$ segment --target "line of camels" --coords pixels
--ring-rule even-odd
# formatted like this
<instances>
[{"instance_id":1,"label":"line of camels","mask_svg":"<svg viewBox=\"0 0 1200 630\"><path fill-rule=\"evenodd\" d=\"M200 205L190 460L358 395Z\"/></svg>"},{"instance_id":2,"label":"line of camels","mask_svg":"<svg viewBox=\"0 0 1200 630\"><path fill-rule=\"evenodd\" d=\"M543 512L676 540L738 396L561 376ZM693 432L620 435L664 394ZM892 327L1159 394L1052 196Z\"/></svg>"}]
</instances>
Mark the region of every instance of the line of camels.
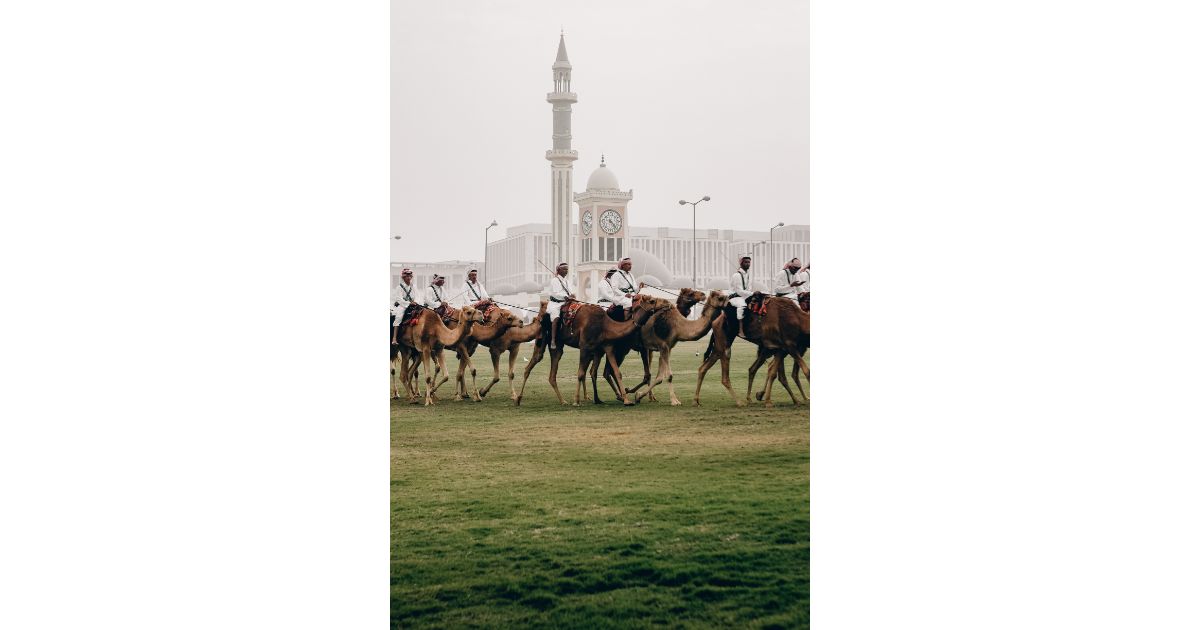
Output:
<instances>
[{"instance_id":1,"label":"line of camels","mask_svg":"<svg viewBox=\"0 0 1200 630\"><path fill-rule=\"evenodd\" d=\"M744 401L732 389L729 374L731 347L740 332L735 312L724 293L716 290L709 293L684 288L675 303L650 295L638 295L629 320L616 321L600 306L581 302L573 321L559 329L557 348L550 349L549 382L561 404L567 404L558 386L556 374L566 345L580 351L574 405L589 401L602 405L596 380L600 364L604 363L603 377L623 405L633 405L648 397L655 402L654 389L666 381L671 405L681 404L674 390L670 355L677 342L696 340L713 333L699 369L693 403L700 406L700 391L707 371L720 361L721 382L737 406L749 403L757 370L771 358L765 385L754 397L770 408L772 383L778 378L796 406L809 399L798 378L801 370L808 381L809 369L803 358L810 342L810 315L792 300L763 295L761 313L746 309L744 338L757 346L757 358L749 369L749 381ZM520 406L531 371L542 360L550 341L547 302L543 300L534 321L527 325L508 310L489 303L485 313L474 307L447 308L448 323L432 310L421 308L413 323L391 328L391 397L399 399L402 387L410 404L436 404L436 391L449 379L444 350L452 350L459 359L453 399L481 401L500 380L500 359L507 352L510 399ZM619 367L631 351L639 352L644 373L641 383L627 390ZM472 357L480 345L488 348L494 372L491 381L479 389ZM518 391L514 384L516 362L521 346L532 341L535 345ZM793 392L783 371L787 357L793 358L791 377L801 398ZM654 352L659 352L658 370L652 380L650 370ZM689 321L687 314L702 302L700 318ZM423 393L417 371L422 366L425 374ZM590 375L591 393L584 380Z\"/></svg>"}]
</instances>

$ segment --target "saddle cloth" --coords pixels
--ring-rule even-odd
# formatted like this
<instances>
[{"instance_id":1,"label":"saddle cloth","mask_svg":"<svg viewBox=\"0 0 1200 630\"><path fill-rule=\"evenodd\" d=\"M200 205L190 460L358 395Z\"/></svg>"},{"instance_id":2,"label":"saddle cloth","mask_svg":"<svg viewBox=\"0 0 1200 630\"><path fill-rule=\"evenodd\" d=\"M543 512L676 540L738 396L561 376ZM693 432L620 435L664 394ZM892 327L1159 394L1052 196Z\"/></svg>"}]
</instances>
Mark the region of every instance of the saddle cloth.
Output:
<instances>
[{"instance_id":1,"label":"saddle cloth","mask_svg":"<svg viewBox=\"0 0 1200 630\"><path fill-rule=\"evenodd\" d=\"M563 322L563 326L569 328L572 324L579 310L583 304L580 302L576 302L572 301L564 305L560 313Z\"/></svg>"}]
</instances>

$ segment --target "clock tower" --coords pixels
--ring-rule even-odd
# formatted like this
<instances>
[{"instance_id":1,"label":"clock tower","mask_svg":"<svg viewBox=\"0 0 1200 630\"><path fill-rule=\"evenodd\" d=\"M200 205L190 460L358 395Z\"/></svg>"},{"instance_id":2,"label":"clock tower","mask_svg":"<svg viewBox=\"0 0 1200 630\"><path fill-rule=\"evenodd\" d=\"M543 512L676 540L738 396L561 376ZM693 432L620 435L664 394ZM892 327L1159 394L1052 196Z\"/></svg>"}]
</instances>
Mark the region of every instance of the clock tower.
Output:
<instances>
[{"instance_id":1,"label":"clock tower","mask_svg":"<svg viewBox=\"0 0 1200 630\"><path fill-rule=\"evenodd\" d=\"M578 207L579 230L578 263L575 268L578 286L583 298L595 302L598 298L597 284L604 280L604 274L628 254L628 233L627 206L632 197L632 189L626 193L620 190L616 176L607 166L602 155L600 166L589 177L585 192L574 195L574 200Z\"/></svg>"}]
</instances>

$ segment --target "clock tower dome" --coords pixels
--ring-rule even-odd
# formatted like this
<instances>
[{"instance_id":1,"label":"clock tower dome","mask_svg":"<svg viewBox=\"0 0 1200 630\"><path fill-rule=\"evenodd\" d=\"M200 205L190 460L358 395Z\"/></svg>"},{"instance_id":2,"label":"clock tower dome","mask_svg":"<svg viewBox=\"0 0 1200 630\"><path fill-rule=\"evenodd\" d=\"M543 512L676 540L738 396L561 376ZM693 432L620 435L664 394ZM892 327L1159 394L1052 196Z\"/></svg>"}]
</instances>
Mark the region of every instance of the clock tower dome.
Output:
<instances>
[{"instance_id":1,"label":"clock tower dome","mask_svg":"<svg viewBox=\"0 0 1200 630\"><path fill-rule=\"evenodd\" d=\"M578 206L579 232L578 263L575 268L579 290L590 301L596 301L598 297L597 284L603 280L605 272L616 265L624 257L628 255L628 233L627 206L632 197L632 189L626 192L621 191L615 174L608 168L602 155L600 166L589 176L585 192L574 195L574 201Z\"/></svg>"}]
</instances>

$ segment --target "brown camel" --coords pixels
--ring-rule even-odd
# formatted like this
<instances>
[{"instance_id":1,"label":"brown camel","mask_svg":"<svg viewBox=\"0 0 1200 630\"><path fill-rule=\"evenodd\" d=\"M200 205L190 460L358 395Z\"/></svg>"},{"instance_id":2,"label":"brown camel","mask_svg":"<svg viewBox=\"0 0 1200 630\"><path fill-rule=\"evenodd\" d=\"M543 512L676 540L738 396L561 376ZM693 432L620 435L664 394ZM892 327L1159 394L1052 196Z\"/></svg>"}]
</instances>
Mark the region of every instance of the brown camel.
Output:
<instances>
[{"instance_id":1,"label":"brown camel","mask_svg":"<svg viewBox=\"0 0 1200 630\"><path fill-rule=\"evenodd\" d=\"M810 378L808 366L803 360L804 353L808 350L810 341L810 313L802 309L795 301L784 298L769 298L766 303L766 310L760 321L761 337L759 353L755 363L750 367L747 395L747 401L752 390L756 369L769 357L774 357L764 388L765 396L760 391L756 397L767 406L773 406L771 399L771 384L777 377L796 405L800 404L788 385L786 374L782 373L785 360L789 355L794 359L792 376L803 399L808 400L799 380L798 373L802 368L806 379Z\"/></svg>"},{"instance_id":2,"label":"brown camel","mask_svg":"<svg viewBox=\"0 0 1200 630\"><path fill-rule=\"evenodd\" d=\"M559 363L566 345L579 349L580 353L575 404L578 405L586 369L595 353L603 352L613 369L617 380L618 394L626 405L633 405L624 388L613 350L613 344L633 334L655 313L671 308L671 303L659 298L643 296L632 307L633 318L627 321L619 322L609 317L603 308L582 302L570 326L563 326L558 337L557 348L551 350L551 363L549 381L561 405L566 403L558 388L556 380ZM533 355L524 372L522 387L515 400L519 406L530 372L543 356L549 340L549 321L542 321L547 332L537 339Z\"/></svg>"},{"instance_id":3,"label":"brown camel","mask_svg":"<svg viewBox=\"0 0 1200 630\"><path fill-rule=\"evenodd\" d=\"M631 394L637 392L640 388L649 384L651 380L650 365L653 359L654 350L646 348L642 341L643 335L633 335L614 345L614 352L617 358L618 366L622 365L625 358L631 350L639 353L643 368L643 380L633 387L627 390ZM675 304L677 312L685 321L693 306L705 300L705 293L689 288L682 288L679 293ZM600 361L602 357L597 356L593 360L593 364L590 369L593 383L594 400L595 404L602 404L598 397L595 375ZM603 377L617 395L617 385L611 367L606 362ZM652 323L668 313L665 312L648 321ZM657 401L651 390L648 398L652 401Z\"/></svg>"},{"instance_id":4,"label":"brown camel","mask_svg":"<svg viewBox=\"0 0 1200 630\"><path fill-rule=\"evenodd\" d=\"M445 348L454 351L459 361L455 382L455 399L470 397L477 401L482 400L475 382L476 371L471 361L471 356L480 341L491 341L503 335L514 326L519 328L524 325L510 311L496 307L484 315L484 321L471 329L470 333L458 344L436 348L441 366L445 364L442 354ZM447 308L447 315L453 319L447 326L453 330L459 326L458 317L459 309ZM468 395L464 374L469 367L471 373L473 394ZM442 379L434 385L434 392L448 380L448 373L442 373Z\"/></svg>"},{"instance_id":5,"label":"brown camel","mask_svg":"<svg viewBox=\"0 0 1200 630\"><path fill-rule=\"evenodd\" d=\"M522 344L539 338L542 334L542 319L548 304L547 300L542 300L537 315L532 323L521 328L513 327L498 338L487 342L480 342L488 347L494 371L492 379L480 392L480 397L485 397L494 384L500 381L500 373L499 364L501 356L504 352L508 352L508 380L510 387L510 399L516 402L518 395L514 386L515 364Z\"/></svg>"},{"instance_id":6,"label":"brown camel","mask_svg":"<svg viewBox=\"0 0 1200 630\"><path fill-rule=\"evenodd\" d=\"M460 325L452 330L446 327L438 314L428 309L422 309L417 324L409 326L403 325L394 330L399 334L394 334L393 342L406 347L400 352L400 356L406 358L419 353L426 374L425 381L426 385L425 406L434 404L433 391L434 374L431 370L432 359L439 346L443 347L454 346L469 334L474 325L483 321L482 315L472 307L466 305L459 313ZM411 376L416 373L417 368L414 364L410 372L406 371L407 366L402 366L401 377L410 394L410 401L415 399L411 383ZM444 361L439 354L440 370L446 372Z\"/></svg>"},{"instance_id":7,"label":"brown camel","mask_svg":"<svg viewBox=\"0 0 1200 630\"><path fill-rule=\"evenodd\" d=\"M455 397L467 398L467 390L465 380L465 371L469 367L475 401L482 401L484 392L480 391L476 383L476 370L471 359L479 345L491 346L505 344L501 340L520 336L525 327L524 323L508 310L496 307L487 318L486 323L474 328L468 338L458 344L454 349L459 359L459 365L455 386ZM540 331L540 326L535 327Z\"/></svg>"},{"instance_id":8,"label":"brown camel","mask_svg":"<svg viewBox=\"0 0 1200 630\"><path fill-rule=\"evenodd\" d=\"M766 324L767 316L759 316L748 310L745 316L745 339L765 349L766 357L791 354L798 348L801 356L807 348L808 340L807 313L804 313L803 324L798 316L793 316L784 301L794 307L795 303L784 298L764 297L768 305L767 314L772 315L770 324ZM693 400L695 405L700 405L699 395L706 372L720 360L721 366L721 382L737 405L742 406L749 402L750 384L745 401L739 399L732 389L729 377L729 365L732 343L738 336L738 325L734 308L728 305L721 316L714 320L712 336L697 375L697 385ZM784 378L781 382L795 400L795 396ZM751 370L757 370L762 361L757 361ZM803 313L797 306L794 311ZM786 314L780 317L786 308Z\"/></svg>"},{"instance_id":9,"label":"brown camel","mask_svg":"<svg viewBox=\"0 0 1200 630\"><path fill-rule=\"evenodd\" d=\"M671 309L654 316L640 331L641 345L649 352L660 351L659 366L654 382L650 384L646 391L637 396L637 401L652 393L654 388L666 378L668 384L671 406L677 406L682 404L675 394L673 387L673 375L670 365L671 351L678 342L696 340L709 333L714 319L720 315L729 299L721 291L713 290L705 301L701 316L695 320L689 320L677 309Z\"/></svg>"}]
</instances>

